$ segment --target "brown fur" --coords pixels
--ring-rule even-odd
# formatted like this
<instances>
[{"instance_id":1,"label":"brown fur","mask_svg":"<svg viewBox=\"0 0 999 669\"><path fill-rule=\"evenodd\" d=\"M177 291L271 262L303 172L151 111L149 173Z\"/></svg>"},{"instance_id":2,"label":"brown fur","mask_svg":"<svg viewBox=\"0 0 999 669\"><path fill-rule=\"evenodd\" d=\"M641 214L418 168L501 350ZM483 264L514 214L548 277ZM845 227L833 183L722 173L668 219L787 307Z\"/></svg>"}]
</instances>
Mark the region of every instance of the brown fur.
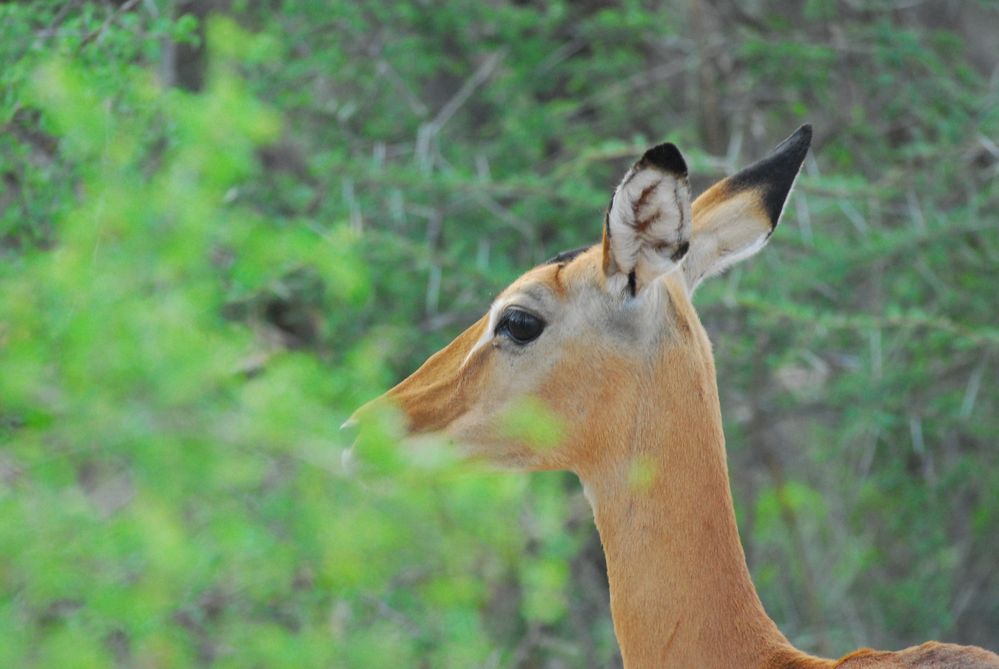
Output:
<instances>
[{"instance_id":1,"label":"brown fur","mask_svg":"<svg viewBox=\"0 0 999 669\"><path fill-rule=\"evenodd\" d=\"M888 669L990 669L999 666L999 657L995 654L978 647L939 643L931 641L920 645L894 652L876 651L869 649L861 649L840 659L834 666L843 669L864 669L869 668Z\"/></svg>"},{"instance_id":2,"label":"brown fur","mask_svg":"<svg viewBox=\"0 0 999 669\"><path fill-rule=\"evenodd\" d=\"M465 445L472 454L525 469L567 468L578 475L591 502L607 560L613 622L627 669L677 667L785 669L999 667L999 656L978 648L930 643L896 652L859 650L836 661L812 657L793 648L766 614L751 581L737 529L730 490L711 345L689 298L694 285L726 262L725 254L749 254L773 228L757 188L734 192L722 182L695 201L691 254L698 263L696 273L672 272L632 297L607 289L615 265L605 226L603 242L565 263L537 268L525 274L500 295L491 315L494 320L503 309L529 306L547 320L547 328L535 342L521 346L488 332L490 315L481 319L385 396L402 408L412 432L443 431ZM511 403L527 394L539 399L567 428L555 449L540 452L504 438L501 416ZM636 466L643 467L642 484L636 484Z\"/></svg>"},{"instance_id":3,"label":"brown fur","mask_svg":"<svg viewBox=\"0 0 999 669\"><path fill-rule=\"evenodd\" d=\"M610 274L612 271L612 259L610 251L610 233L608 228L605 224L603 231L601 246L602 247L601 262L601 266L604 274Z\"/></svg>"}]
</instances>

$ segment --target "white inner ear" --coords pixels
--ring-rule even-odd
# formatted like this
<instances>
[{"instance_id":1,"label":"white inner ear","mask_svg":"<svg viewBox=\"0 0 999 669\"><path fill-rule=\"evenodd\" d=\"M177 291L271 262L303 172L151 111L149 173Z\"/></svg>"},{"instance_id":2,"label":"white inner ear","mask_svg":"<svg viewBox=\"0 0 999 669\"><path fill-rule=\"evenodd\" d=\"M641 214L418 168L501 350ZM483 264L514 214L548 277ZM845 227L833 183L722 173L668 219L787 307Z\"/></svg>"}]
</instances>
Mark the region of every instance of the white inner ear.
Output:
<instances>
[{"instance_id":1,"label":"white inner ear","mask_svg":"<svg viewBox=\"0 0 999 669\"><path fill-rule=\"evenodd\" d=\"M703 279L720 272L761 250L769 239L772 229L767 218L759 209L758 197L751 191L747 191L717 205L699 217L691 242L690 250L683 263L684 273L688 291L692 293Z\"/></svg>"},{"instance_id":2,"label":"white inner ear","mask_svg":"<svg viewBox=\"0 0 999 669\"><path fill-rule=\"evenodd\" d=\"M679 264L671 259L681 244L689 239L691 227L690 196L686 178L679 178L655 168L646 168L638 171L630 170L615 192L608 216L611 251L616 271L626 275L635 272L638 287L646 285L654 279L674 269Z\"/></svg>"}]
</instances>

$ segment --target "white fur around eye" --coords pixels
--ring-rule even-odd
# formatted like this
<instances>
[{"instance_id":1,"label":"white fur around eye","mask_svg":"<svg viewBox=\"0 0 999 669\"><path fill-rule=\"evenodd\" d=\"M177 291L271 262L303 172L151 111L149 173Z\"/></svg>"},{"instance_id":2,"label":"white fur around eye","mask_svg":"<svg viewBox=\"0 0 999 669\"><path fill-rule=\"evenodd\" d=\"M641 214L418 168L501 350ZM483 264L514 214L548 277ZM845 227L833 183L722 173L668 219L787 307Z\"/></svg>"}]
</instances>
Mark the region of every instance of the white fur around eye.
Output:
<instances>
[{"instance_id":1,"label":"white fur around eye","mask_svg":"<svg viewBox=\"0 0 999 669\"><path fill-rule=\"evenodd\" d=\"M462 367L466 364L476 352L488 344L493 339L500 312L501 313L507 302L498 300L491 305L485 330L478 340L472 347L462 362Z\"/></svg>"}]
</instances>

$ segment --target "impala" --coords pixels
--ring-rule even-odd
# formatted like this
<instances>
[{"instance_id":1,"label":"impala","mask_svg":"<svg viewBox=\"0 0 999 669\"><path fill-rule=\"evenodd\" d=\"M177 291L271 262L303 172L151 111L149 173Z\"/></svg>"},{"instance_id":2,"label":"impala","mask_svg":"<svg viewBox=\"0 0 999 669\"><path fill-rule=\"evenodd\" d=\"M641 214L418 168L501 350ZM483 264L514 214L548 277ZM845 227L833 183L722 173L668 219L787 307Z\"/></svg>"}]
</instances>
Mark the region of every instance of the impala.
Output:
<instances>
[{"instance_id":1,"label":"impala","mask_svg":"<svg viewBox=\"0 0 999 669\"><path fill-rule=\"evenodd\" d=\"M629 169L615 191L603 221L603 243L559 256L521 276L498 296L485 315L375 403L391 402L403 413L410 433L441 432L471 456L521 470L567 469L578 475L591 506L606 556L614 628L627 669L664 668L999 667L999 656L983 649L932 642L892 653L861 649L838 660L817 659L793 648L765 612L752 582L738 534L729 485L721 417L711 345L690 300L700 282L760 250L772 235L811 141L811 128L805 125L778 146L770 156L715 184L691 203L685 162L675 145L664 143L649 150ZM540 403L564 426L558 445L543 449L510 436L505 416L527 398Z\"/></svg>"}]
</instances>

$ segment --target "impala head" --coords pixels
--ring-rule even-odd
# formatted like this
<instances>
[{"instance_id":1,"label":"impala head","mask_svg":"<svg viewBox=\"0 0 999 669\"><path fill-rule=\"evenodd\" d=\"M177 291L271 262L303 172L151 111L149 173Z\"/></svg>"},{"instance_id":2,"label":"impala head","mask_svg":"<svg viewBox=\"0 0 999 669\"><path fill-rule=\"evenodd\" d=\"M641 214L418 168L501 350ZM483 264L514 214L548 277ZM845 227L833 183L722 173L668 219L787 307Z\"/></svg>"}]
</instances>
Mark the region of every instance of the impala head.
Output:
<instances>
[{"instance_id":1,"label":"impala head","mask_svg":"<svg viewBox=\"0 0 999 669\"><path fill-rule=\"evenodd\" d=\"M484 316L402 382L369 405L390 401L403 411L410 433L442 432L475 456L509 466L528 469L566 468L579 472L618 456L611 444L625 444L648 412L670 413L674 407L715 394L710 345L690 301L700 281L759 251L772 234L811 140L811 128L804 125L765 159L721 181L691 202L685 162L674 144L663 144L650 149L628 170L614 192L602 226L602 243L558 256L528 271L500 293ZM543 407L562 428L557 442L543 449L510 431L511 413L531 404ZM661 417L657 424L668 429L686 429Z\"/></svg>"}]
</instances>

